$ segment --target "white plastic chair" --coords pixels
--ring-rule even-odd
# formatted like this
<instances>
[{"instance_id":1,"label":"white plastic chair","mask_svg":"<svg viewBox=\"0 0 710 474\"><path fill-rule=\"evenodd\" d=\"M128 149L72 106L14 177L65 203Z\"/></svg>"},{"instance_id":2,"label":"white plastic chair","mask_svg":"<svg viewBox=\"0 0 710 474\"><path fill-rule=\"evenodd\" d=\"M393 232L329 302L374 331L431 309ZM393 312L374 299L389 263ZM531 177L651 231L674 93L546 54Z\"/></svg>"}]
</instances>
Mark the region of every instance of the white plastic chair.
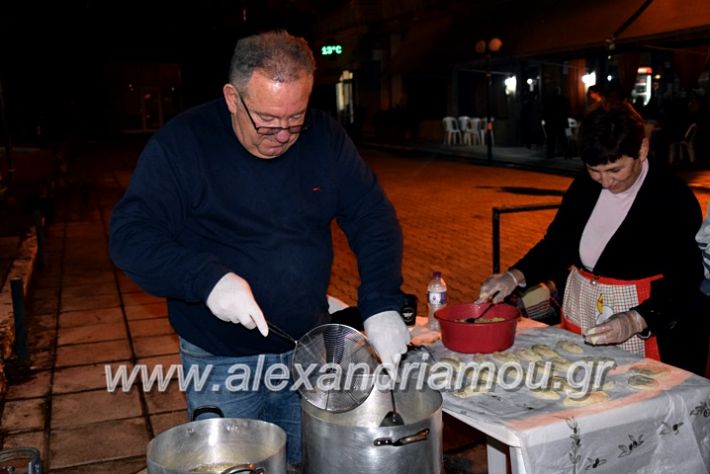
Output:
<instances>
[{"instance_id":1,"label":"white plastic chair","mask_svg":"<svg viewBox=\"0 0 710 474\"><path fill-rule=\"evenodd\" d=\"M684 159L684 154L687 155L689 163L695 163L695 157L694 142L697 129L697 123L692 123L684 134L683 140L677 142L671 143L669 153L669 164L672 164L675 160L677 154L680 162Z\"/></svg>"},{"instance_id":2,"label":"white plastic chair","mask_svg":"<svg viewBox=\"0 0 710 474\"><path fill-rule=\"evenodd\" d=\"M573 118L569 117L568 120L568 125L565 130L566 135L568 139L576 141L577 140L579 125L577 121Z\"/></svg>"},{"instance_id":3,"label":"white plastic chair","mask_svg":"<svg viewBox=\"0 0 710 474\"><path fill-rule=\"evenodd\" d=\"M482 118L480 123L481 123L480 130L481 144L485 144L488 123L487 118ZM494 130L495 129L491 128L491 146L495 146L495 139ZM491 117L491 123L494 124L495 118Z\"/></svg>"},{"instance_id":4,"label":"white plastic chair","mask_svg":"<svg viewBox=\"0 0 710 474\"><path fill-rule=\"evenodd\" d=\"M478 131L473 126L472 119L467 116L458 116L458 122L459 128L462 134L463 140L463 145L473 145L478 139Z\"/></svg>"},{"instance_id":5,"label":"white plastic chair","mask_svg":"<svg viewBox=\"0 0 710 474\"><path fill-rule=\"evenodd\" d=\"M457 143L461 143L462 137L461 132L459 129L457 120L455 117L447 116L442 119L445 134L444 137L444 144L452 145Z\"/></svg>"},{"instance_id":6,"label":"white plastic chair","mask_svg":"<svg viewBox=\"0 0 710 474\"><path fill-rule=\"evenodd\" d=\"M482 133L481 124L481 118L477 117L470 118L469 124L471 132L471 145L483 145Z\"/></svg>"}]
</instances>

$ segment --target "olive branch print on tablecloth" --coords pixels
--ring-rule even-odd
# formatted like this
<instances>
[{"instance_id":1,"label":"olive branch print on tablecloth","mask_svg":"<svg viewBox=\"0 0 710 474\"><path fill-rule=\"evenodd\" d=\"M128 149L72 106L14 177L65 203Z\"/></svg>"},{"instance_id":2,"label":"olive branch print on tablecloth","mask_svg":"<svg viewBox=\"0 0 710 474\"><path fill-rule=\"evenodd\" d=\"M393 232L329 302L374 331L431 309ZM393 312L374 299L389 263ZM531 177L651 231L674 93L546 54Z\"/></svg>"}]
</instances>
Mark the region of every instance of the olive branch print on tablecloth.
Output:
<instances>
[{"instance_id":1,"label":"olive branch print on tablecloth","mask_svg":"<svg viewBox=\"0 0 710 474\"><path fill-rule=\"evenodd\" d=\"M581 456L579 453L579 449L581 445L581 439L578 424L574 418L566 418L566 423L571 430L572 430L572 434L570 435L571 443L570 450L568 454L570 460L572 464L572 473L575 474L577 473L577 466L581 460Z\"/></svg>"},{"instance_id":2,"label":"olive branch print on tablecloth","mask_svg":"<svg viewBox=\"0 0 710 474\"><path fill-rule=\"evenodd\" d=\"M617 446L621 451L618 457L621 458L629 455L636 449L641 446L644 442L643 438L643 434L640 434L637 439L632 435L629 434L628 437L631 441L628 445L621 444Z\"/></svg>"},{"instance_id":3,"label":"olive branch print on tablecloth","mask_svg":"<svg viewBox=\"0 0 710 474\"><path fill-rule=\"evenodd\" d=\"M704 401L694 408L690 413L691 416L696 416L701 415L706 418L710 416L710 397Z\"/></svg>"}]
</instances>

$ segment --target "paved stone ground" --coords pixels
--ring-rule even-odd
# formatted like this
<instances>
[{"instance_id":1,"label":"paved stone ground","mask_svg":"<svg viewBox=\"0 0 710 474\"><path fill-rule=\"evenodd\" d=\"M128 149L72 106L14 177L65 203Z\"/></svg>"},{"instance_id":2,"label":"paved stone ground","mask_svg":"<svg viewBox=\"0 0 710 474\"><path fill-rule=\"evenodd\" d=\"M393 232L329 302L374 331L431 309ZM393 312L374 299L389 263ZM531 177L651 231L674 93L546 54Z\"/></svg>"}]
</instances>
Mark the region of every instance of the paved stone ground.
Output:
<instances>
[{"instance_id":1,"label":"paved stone ground","mask_svg":"<svg viewBox=\"0 0 710 474\"><path fill-rule=\"evenodd\" d=\"M143 469L146 443L156 434L185 420L185 400L175 386L163 393L137 391L108 393L105 389L104 365L167 364L178 363L176 338L167 322L165 302L144 293L113 267L107 252L106 224L111 207L121 195L132 171L135 149L88 149L70 169L54 222L47 229L46 267L37 271L28 306L33 373L10 386L2 412L2 447L29 446L40 447L46 470L53 472L92 472L133 473ZM491 207L554 202L569 183L568 177L504 168L475 166L442 158L396 156L366 150L365 157L371 163L398 212L405 238L404 289L423 300L427 281L434 270L442 271L449 285L451 302L473 301L481 281L491 270ZM445 424L446 461L449 474L487 472L481 435L448 418ZM504 216L502 227L502 266L509 265L541 236L553 213L549 211ZM356 265L340 230L334 229L335 259L330 293L354 303L358 281ZM707 194L699 193L703 206L707 204Z\"/></svg>"}]
</instances>

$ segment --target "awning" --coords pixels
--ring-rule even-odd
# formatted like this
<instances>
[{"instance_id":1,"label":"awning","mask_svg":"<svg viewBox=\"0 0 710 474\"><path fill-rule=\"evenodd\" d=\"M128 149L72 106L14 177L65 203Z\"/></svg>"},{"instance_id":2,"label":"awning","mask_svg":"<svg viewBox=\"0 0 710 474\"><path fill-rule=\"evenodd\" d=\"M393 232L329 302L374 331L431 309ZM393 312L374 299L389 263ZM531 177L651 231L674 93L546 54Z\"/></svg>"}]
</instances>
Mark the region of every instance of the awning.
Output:
<instances>
[{"instance_id":1,"label":"awning","mask_svg":"<svg viewBox=\"0 0 710 474\"><path fill-rule=\"evenodd\" d=\"M543 56L568 52L582 52L604 48L613 35L645 2L641 0L600 0L593 2L577 2L566 4L562 3L554 10L548 8L530 9L528 19L513 27L507 28L505 40L506 54L519 57ZM680 41L697 38L710 38L710 0L655 0L614 39L616 45L663 40Z\"/></svg>"}]
</instances>

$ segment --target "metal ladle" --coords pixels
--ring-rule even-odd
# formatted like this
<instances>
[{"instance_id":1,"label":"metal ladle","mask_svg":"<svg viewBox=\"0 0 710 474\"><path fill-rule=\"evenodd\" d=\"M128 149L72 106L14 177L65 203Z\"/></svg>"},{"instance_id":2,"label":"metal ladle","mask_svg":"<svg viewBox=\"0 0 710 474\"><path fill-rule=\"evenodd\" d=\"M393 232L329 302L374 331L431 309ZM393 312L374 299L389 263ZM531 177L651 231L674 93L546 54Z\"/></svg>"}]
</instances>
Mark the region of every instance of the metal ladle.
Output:
<instances>
[{"instance_id":1,"label":"metal ladle","mask_svg":"<svg viewBox=\"0 0 710 474\"><path fill-rule=\"evenodd\" d=\"M475 323L476 320L481 318L495 306L494 302L489 304L479 315L470 317L463 319L456 320L456 322L473 323Z\"/></svg>"},{"instance_id":2,"label":"metal ladle","mask_svg":"<svg viewBox=\"0 0 710 474\"><path fill-rule=\"evenodd\" d=\"M390 393L392 405L392 410L387 413L380 424L379 427L401 426L405 424L403 419L401 415L396 411L396 406L394 393L394 389L390 389Z\"/></svg>"}]
</instances>

